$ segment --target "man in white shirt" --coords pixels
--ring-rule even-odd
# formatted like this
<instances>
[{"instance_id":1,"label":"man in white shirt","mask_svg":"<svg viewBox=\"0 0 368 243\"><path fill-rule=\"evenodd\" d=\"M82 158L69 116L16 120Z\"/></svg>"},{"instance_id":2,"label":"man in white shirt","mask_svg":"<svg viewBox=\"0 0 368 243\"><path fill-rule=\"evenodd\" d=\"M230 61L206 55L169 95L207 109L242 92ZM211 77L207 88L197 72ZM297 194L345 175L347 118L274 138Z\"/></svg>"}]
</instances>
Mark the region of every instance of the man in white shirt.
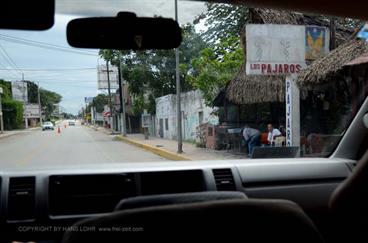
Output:
<instances>
[{"instance_id":1,"label":"man in white shirt","mask_svg":"<svg viewBox=\"0 0 368 243\"><path fill-rule=\"evenodd\" d=\"M274 129L272 124L268 124L267 129L268 127L268 140L267 138L269 145L274 145L274 141L276 137L278 137L282 136L282 133L277 129L275 127Z\"/></svg>"}]
</instances>

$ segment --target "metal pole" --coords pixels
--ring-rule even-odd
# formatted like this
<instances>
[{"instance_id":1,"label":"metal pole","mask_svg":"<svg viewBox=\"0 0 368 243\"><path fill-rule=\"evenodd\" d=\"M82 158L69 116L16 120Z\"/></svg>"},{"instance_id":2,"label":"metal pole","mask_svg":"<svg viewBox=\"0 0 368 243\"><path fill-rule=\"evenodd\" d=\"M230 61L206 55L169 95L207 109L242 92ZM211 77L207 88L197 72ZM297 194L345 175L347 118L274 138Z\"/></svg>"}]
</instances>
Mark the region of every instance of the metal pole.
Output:
<instances>
[{"instance_id":1,"label":"metal pole","mask_svg":"<svg viewBox=\"0 0 368 243\"><path fill-rule=\"evenodd\" d=\"M22 72L22 77L23 93L23 99L24 111L23 115L25 120L25 128L28 129L28 118L27 118L25 113L26 105L27 101L26 103L26 97L28 101L28 97L25 96L25 92L26 94L25 90L29 91L28 90L27 85L24 81L24 75ZM27 93L28 95L28 92Z\"/></svg>"},{"instance_id":2,"label":"metal pole","mask_svg":"<svg viewBox=\"0 0 368 243\"><path fill-rule=\"evenodd\" d=\"M38 84L38 101L39 107L40 121L40 125L42 128L42 114L41 103L40 94L40 90L39 81Z\"/></svg>"},{"instance_id":3,"label":"metal pole","mask_svg":"<svg viewBox=\"0 0 368 243\"><path fill-rule=\"evenodd\" d=\"M108 88L108 92L109 100L108 100L110 111L110 122L111 130L113 133L113 124L112 109L112 105L111 94L110 85L109 68L109 64L107 60L106 62L107 74Z\"/></svg>"},{"instance_id":4,"label":"metal pole","mask_svg":"<svg viewBox=\"0 0 368 243\"><path fill-rule=\"evenodd\" d=\"M120 104L121 124L121 132L123 136L126 136L127 132L126 131L126 116L125 109L124 92L122 83L123 79L122 67L121 56L121 52L119 51L119 73L119 88Z\"/></svg>"},{"instance_id":5,"label":"metal pole","mask_svg":"<svg viewBox=\"0 0 368 243\"><path fill-rule=\"evenodd\" d=\"M336 30L335 23L335 17L332 17L331 15L330 20L330 50L334 50L336 47L335 37L336 33L335 35Z\"/></svg>"},{"instance_id":6,"label":"metal pole","mask_svg":"<svg viewBox=\"0 0 368 243\"><path fill-rule=\"evenodd\" d=\"M178 149L177 153L179 153L179 154L183 152L182 145L182 135L181 112L180 87L181 89L180 84L179 55L179 49L177 48L175 49L176 67L176 92L177 112L177 133ZM177 0L175 0L175 20L178 21L178 11Z\"/></svg>"},{"instance_id":7,"label":"metal pole","mask_svg":"<svg viewBox=\"0 0 368 243\"><path fill-rule=\"evenodd\" d=\"M2 106L1 95L3 92L3 90L1 86L0 88L0 133L3 133L4 131L3 115Z\"/></svg>"}]
</instances>

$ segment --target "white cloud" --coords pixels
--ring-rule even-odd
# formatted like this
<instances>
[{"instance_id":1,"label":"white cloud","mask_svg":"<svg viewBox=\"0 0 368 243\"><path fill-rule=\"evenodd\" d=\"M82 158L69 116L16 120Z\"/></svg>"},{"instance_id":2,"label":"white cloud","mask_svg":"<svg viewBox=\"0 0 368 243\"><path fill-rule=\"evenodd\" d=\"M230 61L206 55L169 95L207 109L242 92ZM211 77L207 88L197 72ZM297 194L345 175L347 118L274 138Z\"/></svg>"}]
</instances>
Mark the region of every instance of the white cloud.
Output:
<instances>
[{"instance_id":1,"label":"white cloud","mask_svg":"<svg viewBox=\"0 0 368 243\"><path fill-rule=\"evenodd\" d=\"M155 15L166 17L174 18L174 0L91 0L87 1L83 0L56 0L56 10L58 13L71 15L92 16L115 16L118 12L125 11L135 12L138 16L146 16L151 17ZM203 2L187 1L178 1L178 12L179 22L182 24L192 22L196 16L205 11L206 8Z\"/></svg>"}]
</instances>

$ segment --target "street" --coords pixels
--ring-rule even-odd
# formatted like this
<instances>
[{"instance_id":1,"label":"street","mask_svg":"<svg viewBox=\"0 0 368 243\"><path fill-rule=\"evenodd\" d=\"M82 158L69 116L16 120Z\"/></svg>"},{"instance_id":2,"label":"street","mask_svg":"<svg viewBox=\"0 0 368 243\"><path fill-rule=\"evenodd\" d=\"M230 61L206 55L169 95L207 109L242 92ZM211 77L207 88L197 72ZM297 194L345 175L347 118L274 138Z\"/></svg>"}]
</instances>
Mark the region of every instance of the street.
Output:
<instances>
[{"instance_id":1,"label":"street","mask_svg":"<svg viewBox=\"0 0 368 243\"><path fill-rule=\"evenodd\" d=\"M152 153L122 142L113 140L113 136L108 135L80 125L74 126L67 126L67 128L61 127L61 133L57 134L57 127L52 131L46 131L36 130L5 138L0 139L0 169L16 168L20 169L33 168L41 168L47 166L64 166L80 164L114 163L121 162L138 162L161 161L165 159Z\"/></svg>"}]
</instances>

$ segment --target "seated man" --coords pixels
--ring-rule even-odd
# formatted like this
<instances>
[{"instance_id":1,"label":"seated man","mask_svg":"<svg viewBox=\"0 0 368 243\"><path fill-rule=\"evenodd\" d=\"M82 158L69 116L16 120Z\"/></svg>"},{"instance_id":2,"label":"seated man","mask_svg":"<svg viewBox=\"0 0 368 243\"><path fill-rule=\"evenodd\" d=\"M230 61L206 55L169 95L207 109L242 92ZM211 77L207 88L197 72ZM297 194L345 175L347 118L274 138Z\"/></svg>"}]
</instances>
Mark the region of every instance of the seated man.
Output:
<instances>
[{"instance_id":1,"label":"seated man","mask_svg":"<svg viewBox=\"0 0 368 243\"><path fill-rule=\"evenodd\" d=\"M277 129L275 127L274 129L272 124L268 124L267 129L268 127L268 144L270 145L274 145L275 143L275 138L282 136L282 133Z\"/></svg>"},{"instance_id":2,"label":"seated man","mask_svg":"<svg viewBox=\"0 0 368 243\"><path fill-rule=\"evenodd\" d=\"M260 139L261 133L259 130L246 126L243 130L243 135L244 139L248 146L248 157L252 157L254 147L256 146L260 146Z\"/></svg>"}]
</instances>

